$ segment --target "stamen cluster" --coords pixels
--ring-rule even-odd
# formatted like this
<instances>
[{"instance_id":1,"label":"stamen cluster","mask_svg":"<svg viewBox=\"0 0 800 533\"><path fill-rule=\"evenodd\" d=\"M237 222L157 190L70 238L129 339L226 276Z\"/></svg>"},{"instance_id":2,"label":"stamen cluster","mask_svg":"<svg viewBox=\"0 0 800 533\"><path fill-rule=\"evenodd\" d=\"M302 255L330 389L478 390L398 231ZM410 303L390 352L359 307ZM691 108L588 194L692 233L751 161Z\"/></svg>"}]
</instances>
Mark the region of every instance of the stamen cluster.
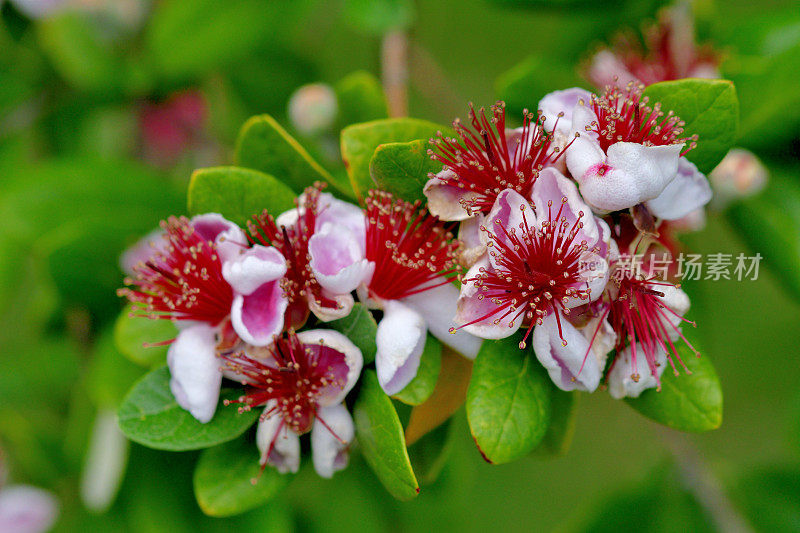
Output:
<instances>
[{"instance_id":1,"label":"stamen cluster","mask_svg":"<svg viewBox=\"0 0 800 533\"><path fill-rule=\"evenodd\" d=\"M592 95L590 105L597 118L585 130L597 133L601 148L605 151L616 142L631 142L651 146L661 146L686 143L687 147L682 153L683 155L696 145L696 136L682 137L684 122L671 111L665 115L657 101L652 108L648 105L648 97L642 95L644 85L637 85L631 82L623 90L616 86L609 86L602 96Z\"/></svg>"},{"instance_id":2,"label":"stamen cluster","mask_svg":"<svg viewBox=\"0 0 800 533\"><path fill-rule=\"evenodd\" d=\"M459 200L470 215L478 212L489 213L498 194L505 189L512 189L525 196L529 196L531 188L541 169L556 162L564 152L558 147L553 146L553 138L542 129L543 116L524 110L523 125L518 139L509 139L506 130L505 103L499 102L491 107L491 118L487 118L483 107L477 113L471 103L469 115L472 128L465 127L458 118L452 124L459 138L447 138L440 133L438 138L430 141L437 149L428 151L431 158L440 162L453 173L451 178L441 172L437 177L446 185L452 185L469 191L475 195Z\"/></svg>"},{"instance_id":3,"label":"stamen cluster","mask_svg":"<svg viewBox=\"0 0 800 533\"><path fill-rule=\"evenodd\" d=\"M156 251L150 259L134 267L135 277L125 279L126 288L120 289L117 293L138 305L141 316L153 318L201 321L215 326L229 315L234 292L222 276L222 262L217 252L217 244L203 238L185 217L171 217L161 224L167 244L163 251Z\"/></svg>"},{"instance_id":4,"label":"stamen cluster","mask_svg":"<svg viewBox=\"0 0 800 533\"><path fill-rule=\"evenodd\" d=\"M422 209L419 201L412 204L383 191L371 190L366 200L366 258L375 264L375 272L368 286L370 295L385 300L396 300L431 289L446 283L458 274L454 256L457 245L452 239L452 235L439 220Z\"/></svg>"}]
</instances>

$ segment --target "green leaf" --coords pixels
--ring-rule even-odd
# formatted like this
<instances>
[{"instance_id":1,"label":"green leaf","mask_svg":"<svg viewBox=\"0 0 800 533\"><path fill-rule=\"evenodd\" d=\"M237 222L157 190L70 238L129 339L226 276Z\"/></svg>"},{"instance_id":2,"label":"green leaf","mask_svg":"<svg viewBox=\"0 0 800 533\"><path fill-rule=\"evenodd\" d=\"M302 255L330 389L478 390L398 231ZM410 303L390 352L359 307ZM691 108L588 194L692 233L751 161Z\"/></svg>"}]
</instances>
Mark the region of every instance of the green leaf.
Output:
<instances>
[{"instance_id":1,"label":"green leaf","mask_svg":"<svg viewBox=\"0 0 800 533\"><path fill-rule=\"evenodd\" d=\"M414 5L411 0L346 0L344 14L347 22L357 29L376 35L382 35L390 31L406 28L412 23L415 15Z\"/></svg>"},{"instance_id":2,"label":"green leaf","mask_svg":"<svg viewBox=\"0 0 800 533\"><path fill-rule=\"evenodd\" d=\"M262 474L259 461L260 455L256 445L247 439L240 438L205 450L199 458L193 477L195 495L200 508L208 515L218 517L232 516L248 511L264 504L277 495L286 485L291 476L283 475L273 468L267 467Z\"/></svg>"},{"instance_id":3,"label":"green leaf","mask_svg":"<svg viewBox=\"0 0 800 533\"><path fill-rule=\"evenodd\" d=\"M113 334L109 329L100 338L93 353L86 377L88 394L97 408L116 408L121 404L126 393L131 387L143 374L144 370L127 359L119 352L114 344Z\"/></svg>"},{"instance_id":4,"label":"green leaf","mask_svg":"<svg viewBox=\"0 0 800 533\"><path fill-rule=\"evenodd\" d=\"M141 366L150 367L163 365L166 361L168 346L145 346L176 338L178 330L172 321L133 315L135 308L129 304L118 317L114 327L114 342L118 350L131 361Z\"/></svg>"},{"instance_id":5,"label":"green leaf","mask_svg":"<svg viewBox=\"0 0 800 533\"><path fill-rule=\"evenodd\" d=\"M773 169L769 184L759 195L745 199L730 206L727 213L730 220L754 253L762 254L769 266L778 274L779 278L795 297L800 299L800 180L800 175L795 171L788 171Z\"/></svg>"},{"instance_id":6,"label":"green leaf","mask_svg":"<svg viewBox=\"0 0 800 533\"><path fill-rule=\"evenodd\" d=\"M235 167L215 167L196 170L192 176L188 192L188 210L191 215L213 212L218 213L237 224L243 225L254 215L260 215L265 208L273 217L294 207L295 195L292 190L272 176L255 170Z\"/></svg>"},{"instance_id":7,"label":"green leaf","mask_svg":"<svg viewBox=\"0 0 800 533\"><path fill-rule=\"evenodd\" d=\"M447 134L452 134L452 130L428 121L409 118L394 118L352 125L341 131L341 151L353 189L358 197L364 197L369 189L374 188L375 184L370 175L370 162L377 147L384 143L407 142L420 139L427 140L436 135L439 130Z\"/></svg>"},{"instance_id":8,"label":"green leaf","mask_svg":"<svg viewBox=\"0 0 800 533\"><path fill-rule=\"evenodd\" d=\"M563 391L554 386L550 388L551 408L551 414L550 423L541 444L536 448L535 452L547 456L560 456L566 454L571 444L575 430L577 414L578 393Z\"/></svg>"},{"instance_id":9,"label":"green leaf","mask_svg":"<svg viewBox=\"0 0 800 533\"><path fill-rule=\"evenodd\" d=\"M576 74L574 68L566 62L554 62L550 58L539 55L532 55L501 75L496 82L496 89L499 99L505 101L508 111L519 114L517 118L521 120L521 114L525 109L535 112L539 100L550 92L568 87L580 86L586 84Z\"/></svg>"},{"instance_id":10,"label":"green leaf","mask_svg":"<svg viewBox=\"0 0 800 533\"><path fill-rule=\"evenodd\" d=\"M361 389L353 410L357 438L366 461L389 492L396 498L403 501L415 498L419 491L419 486L411 466L404 439L402 425L389 397L385 395L379 384L376 373L370 369L362 373Z\"/></svg>"},{"instance_id":11,"label":"green leaf","mask_svg":"<svg viewBox=\"0 0 800 533\"><path fill-rule=\"evenodd\" d=\"M712 364L706 354L698 358L685 343L681 342L675 345L679 355L692 374L683 371L676 377L670 368L665 369L661 382L661 390L651 389L644 391L639 398L627 398L626 402L646 417L677 430L693 432L702 432L718 428L722 423L723 398L719 380ZM675 361L676 366L680 368L679 363ZM692 341L696 349L697 344Z\"/></svg>"},{"instance_id":12,"label":"green leaf","mask_svg":"<svg viewBox=\"0 0 800 533\"><path fill-rule=\"evenodd\" d=\"M232 440L239 436L255 422L259 415L258 409L239 413L235 405L223 406L222 399L234 400L240 395L238 390L222 390L221 400L213 419L205 424L200 423L187 411L178 405L169 387L169 371L165 366L147 374L132 388L120 407L118 413L120 428L131 440L153 448L170 451L180 451L206 448Z\"/></svg>"},{"instance_id":13,"label":"green leaf","mask_svg":"<svg viewBox=\"0 0 800 533\"><path fill-rule=\"evenodd\" d=\"M466 409L472 435L484 459L493 464L507 463L526 455L542 441L549 425L551 407L550 392L551 382L541 366L530 351L519 350L518 340L510 339L484 342L473 367L473 373L467 394Z\"/></svg>"},{"instance_id":14,"label":"green leaf","mask_svg":"<svg viewBox=\"0 0 800 533\"><path fill-rule=\"evenodd\" d=\"M252 117L242 126L237 141L234 159L237 165L257 170L280 178L286 186L298 193L318 180L333 184L338 189L342 186L336 179L316 162L300 144L268 114ZM344 193L351 192L344 189Z\"/></svg>"},{"instance_id":15,"label":"green leaf","mask_svg":"<svg viewBox=\"0 0 800 533\"><path fill-rule=\"evenodd\" d=\"M337 83L334 88L337 97L338 109L338 122L342 128L348 125L375 120L388 118L388 112L386 100L380 81L370 73L365 71L357 71L346 76Z\"/></svg>"},{"instance_id":16,"label":"green leaf","mask_svg":"<svg viewBox=\"0 0 800 533\"><path fill-rule=\"evenodd\" d=\"M393 396L396 399L409 405L419 405L426 401L432 394L436 386L441 369L441 364L442 344L434 337L428 334L417 373L413 380L401 391Z\"/></svg>"},{"instance_id":17,"label":"green leaf","mask_svg":"<svg viewBox=\"0 0 800 533\"><path fill-rule=\"evenodd\" d=\"M684 135L689 136L697 134L699 138L696 147L687 153L686 157L696 165L700 171L706 174L716 166L736 141L739 121L739 103L734 85L728 80L684 79L653 84L646 88L644 94L650 98L650 105L660 101L662 112L674 111L685 124Z\"/></svg>"},{"instance_id":18,"label":"green leaf","mask_svg":"<svg viewBox=\"0 0 800 533\"><path fill-rule=\"evenodd\" d=\"M324 324L325 327L335 330L343 334L347 337L361 350L364 360L365 365L374 361L377 350L376 340L377 328L377 323L369 310L360 303L355 303L349 315L343 318L330 322Z\"/></svg>"},{"instance_id":19,"label":"green leaf","mask_svg":"<svg viewBox=\"0 0 800 533\"><path fill-rule=\"evenodd\" d=\"M433 160L428 154L429 144L428 140L416 140L405 143L389 143L378 146L370 162L369 169L372 179L380 189L385 190L410 202L418 200L425 202L426 198L423 192L423 188L427 181L429 174L439 172L442 168L441 163Z\"/></svg>"}]
</instances>

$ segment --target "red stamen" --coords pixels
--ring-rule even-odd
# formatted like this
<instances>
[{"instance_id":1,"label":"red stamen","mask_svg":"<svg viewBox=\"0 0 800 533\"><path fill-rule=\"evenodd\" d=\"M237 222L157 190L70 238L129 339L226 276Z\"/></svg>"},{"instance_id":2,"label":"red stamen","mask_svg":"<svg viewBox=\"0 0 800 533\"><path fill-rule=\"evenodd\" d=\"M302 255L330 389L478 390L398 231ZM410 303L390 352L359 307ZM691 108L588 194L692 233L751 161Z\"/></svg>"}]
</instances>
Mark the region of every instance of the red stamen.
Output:
<instances>
[{"instance_id":1,"label":"red stamen","mask_svg":"<svg viewBox=\"0 0 800 533\"><path fill-rule=\"evenodd\" d=\"M419 201L413 204L394 198L391 194L371 189L366 200L367 225L366 230L366 255L368 260L374 262L377 267L368 288L371 296L387 300L395 300L432 289L447 283L458 274L454 256L458 244L452 241L452 236L436 217L430 215L420 207Z\"/></svg>"},{"instance_id":2,"label":"red stamen","mask_svg":"<svg viewBox=\"0 0 800 533\"><path fill-rule=\"evenodd\" d=\"M165 232L164 237L168 242L165 253L157 252L149 260L134 267L135 279L127 278L124 283L130 287L118 290L118 295L126 297L137 306L137 315L152 318L201 321L215 326L229 315L233 297L232 289L222 276L222 263L218 255L215 243L204 239L195 231L188 219L171 217L161 225Z\"/></svg>"},{"instance_id":3,"label":"red stamen","mask_svg":"<svg viewBox=\"0 0 800 533\"><path fill-rule=\"evenodd\" d=\"M463 206L468 212L489 212L494 204L496 197L502 190L510 188L527 197L541 169L552 164L562 156L564 151L552 146L552 136L545 133L542 127L543 117L524 111L522 131L520 138L510 152L505 123L505 102L499 102L491 107L492 117L488 120L482 107L477 114L471 103L469 114L472 129L467 128L457 119L453 124L459 139L445 137L440 133L438 138L430 141L438 150L428 150L431 158L440 162L456 175L452 178L443 178L445 184L467 189L478 196L474 199L461 201Z\"/></svg>"},{"instance_id":4,"label":"red stamen","mask_svg":"<svg viewBox=\"0 0 800 533\"><path fill-rule=\"evenodd\" d=\"M597 134L601 148L606 151L610 145L620 142L632 142L652 146L660 146L684 143L688 145L680 155L684 155L696 145L697 135L682 137L684 123L671 110L665 115L661 110L661 104L656 102L652 108L647 105L648 97L642 95L643 86L629 83L623 91L615 86L607 87L605 93L601 96L592 95L590 104L598 120L585 128Z\"/></svg>"}]
</instances>

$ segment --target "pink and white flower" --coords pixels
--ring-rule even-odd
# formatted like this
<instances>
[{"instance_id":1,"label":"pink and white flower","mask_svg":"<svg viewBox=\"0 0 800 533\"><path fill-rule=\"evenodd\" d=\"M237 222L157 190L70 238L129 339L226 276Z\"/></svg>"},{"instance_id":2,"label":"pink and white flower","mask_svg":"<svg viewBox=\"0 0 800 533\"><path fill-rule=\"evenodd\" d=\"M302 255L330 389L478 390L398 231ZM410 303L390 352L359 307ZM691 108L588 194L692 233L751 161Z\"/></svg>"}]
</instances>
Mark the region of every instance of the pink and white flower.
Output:
<instances>
[{"instance_id":1,"label":"pink and white flower","mask_svg":"<svg viewBox=\"0 0 800 533\"><path fill-rule=\"evenodd\" d=\"M511 189L501 192L482 229L487 239L488 255L472 266L465 276L457 306L456 321L461 329L487 339L506 338L522 327L528 328L519 346L524 349L528 337L535 328L533 343L536 353L557 384L563 383L562 372L570 374L565 388L582 387L586 390L595 390L603 368L587 368L583 374L584 382L574 387L572 379L583 365L586 343L567 320L573 309L597 299L602 293L608 278L608 258L613 246L607 224L593 217L581 199L573 182L562 175L554 168L542 170L533 187L531 202Z\"/></svg>"},{"instance_id":2,"label":"pink and white flower","mask_svg":"<svg viewBox=\"0 0 800 533\"><path fill-rule=\"evenodd\" d=\"M264 407L257 430L256 442L261 454L262 468L269 464L282 473L298 471L300 461L300 435L310 432L314 466L320 476L329 477L346 466L348 459L348 449L354 437L353 420L342 402L359 377L363 364L362 353L350 340L338 332L327 330L309 330L296 334L292 331L276 339L274 343L264 348L250 347L224 354L226 375L236 376L246 388L246 393L233 403L240 403L240 411Z\"/></svg>"},{"instance_id":3,"label":"pink and white flower","mask_svg":"<svg viewBox=\"0 0 800 533\"><path fill-rule=\"evenodd\" d=\"M579 185L584 200L599 214L626 209L657 198L677 176L680 156L694 146L694 138L681 137L682 121L670 112L665 117L657 102L652 108L647 105L647 98L641 96L641 87L630 84L623 90L612 86L601 96L591 95L589 101L579 100L572 111L571 130L579 136L572 144L566 155L567 168ZM685 151L687 141L691 142Z\"/></svg>"},{"instance_id":4,"label":"pink and white flower","mask_svg":"<svg viewBox=\"0 0 800 533\"><path fill-rule=\"evenodd\" d=\"M4 486L0 485L0 531L7 533L44 533L51 530L59 514L59 506L57 500L50 492L28 485L14 485Z\"/></svg>"}]
</instances>

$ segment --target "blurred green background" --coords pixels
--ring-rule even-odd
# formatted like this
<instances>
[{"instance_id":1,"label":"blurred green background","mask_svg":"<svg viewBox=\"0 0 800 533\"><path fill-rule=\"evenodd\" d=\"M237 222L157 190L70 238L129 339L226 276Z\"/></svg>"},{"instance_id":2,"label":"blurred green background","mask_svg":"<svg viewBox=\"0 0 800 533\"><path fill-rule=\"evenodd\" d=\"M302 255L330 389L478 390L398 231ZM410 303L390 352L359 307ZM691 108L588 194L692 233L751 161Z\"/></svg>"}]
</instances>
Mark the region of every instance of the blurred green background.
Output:
<instances>
[{"instance_id":1,"label":"blurred green background","mask_svg":"<svg viewBox=\"0 0 800 533\"><path fill-rule=\"evenodd\" d=\"M691 253L761 253L768 258L757 281L703 281L687 284L702 346L717 368L725 395L724 423L718 431L689 436L658 426L603 393L582 396L572 449L560 458L531 457L503 467L486 465L473 445L462 409L450 426L450 457L439 478L410 503L393 502L356 453L349 468L330 481L318 479L309 460L281 498L263 508L233 519L204 518L192 495L192 469L196 453L168 454L134 446L118 499L106 513L90 513L81 506L78 487L90 430L97 411L113 409L143 369L123 359L114 349L110 329L122 305L114 290L122 283L118 255L167 215L185 213L185 188L193 168L229 163L238 128L250 115L272 113L330 170L341 175L337 123L310 134L294 130L286 112L290 95L301 85L319 81L333 86L355 70L381 75L381 42L387 32L402 31L408 38L409 115L445 124L466 113L468 101L484 106L512 93L532 107L550 90L582 83L576 66L622 27L638 28L665 4L650 1L510 0L189 1L81 0L43 16L29 8L37 2L2 3L0 10L0 400L0 439L13 480L49 488L62 500L58 531L218 531L248 528L258 531L486 531L713 530L739 523L760 531L800 531L800 332L800 169L796 163L800 140L800 2L699 1L693 4L699 41L712 43L723 55L722 73L737 83L742 115L739 144L760 155L772 175L766 198L733 206L730 212L709 212L707 228L683 239ZM749 222L767 217L767 231L747 232Z\"/></svg>"}]
</instances>

